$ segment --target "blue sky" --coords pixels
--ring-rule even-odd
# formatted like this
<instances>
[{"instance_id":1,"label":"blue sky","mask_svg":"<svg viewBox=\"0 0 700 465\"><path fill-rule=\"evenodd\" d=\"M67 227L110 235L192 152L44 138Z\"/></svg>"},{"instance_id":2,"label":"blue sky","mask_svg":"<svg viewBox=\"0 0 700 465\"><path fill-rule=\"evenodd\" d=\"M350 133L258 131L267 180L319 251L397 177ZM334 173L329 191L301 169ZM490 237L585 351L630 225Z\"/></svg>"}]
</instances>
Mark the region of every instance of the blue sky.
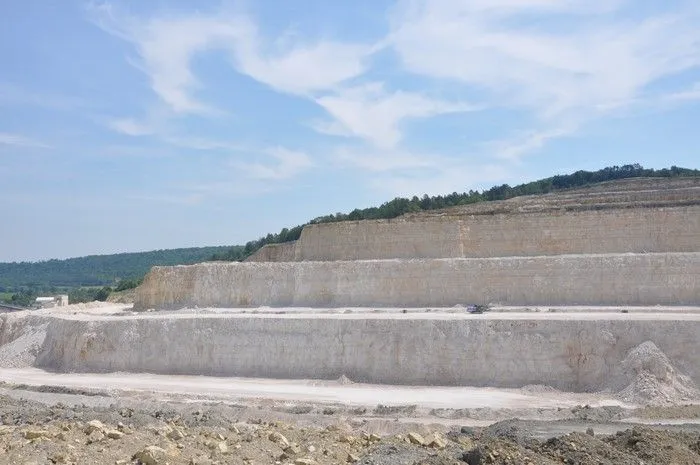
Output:
<instances>
[{"instance_id":1,"label":"blue sky","mask_svg":"<svg viewBox=\"0 0 700 465\"><path fill-rule=\"evenodd\" d=\"M446 193L528 181L555 174L637 162L655 169L673 165L698 168L700 158L700 2L641 0L524 0L182 1L61 1L28 0L0 4L0 192L4 216L0 230L0 261L30 260L177 247L238 244L324 214L379 204L396 196Z\"/></svg>"}]
</instances>

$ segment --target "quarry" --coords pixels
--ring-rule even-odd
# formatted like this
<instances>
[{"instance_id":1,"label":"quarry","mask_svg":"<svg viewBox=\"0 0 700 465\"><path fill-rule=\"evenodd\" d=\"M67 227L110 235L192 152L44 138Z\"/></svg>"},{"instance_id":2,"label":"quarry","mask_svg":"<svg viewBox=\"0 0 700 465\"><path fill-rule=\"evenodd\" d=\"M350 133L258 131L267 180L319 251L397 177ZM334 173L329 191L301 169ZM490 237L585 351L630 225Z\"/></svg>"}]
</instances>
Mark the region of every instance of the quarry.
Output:
<instances>
[{"instance_id":1,"label":"quarry","mask_svg":"<svg viewBox=\"0 0 700 465\"><path fill-rule=\"evenodd\" d=\"M134 304L86 304L0 314L0 438L9 437L4 453L18 463L397 463L700 463L700 178L641 178L602 183L585 188L410 214L389 220L348 221L308 225L297 241L266 246L243 262L217 262L153 268L136 292ZM63 434L103 449L104 462L66 450L57 438L64 422ZM26 456L7 445L21 443L39 417L52 419L32 440ZM633 434L650 449L669 450L669 456L643 454L616 436ZM133 433L133 451L120 456L113 442ZM83 435L86 423L99 418L104 424ZM590 461L583 460L573 443L586 450ZM58 453L72 455L63 462L49 458ZM17 417L18 404L30 412ZM95 430L104 437L90 442Z\"/></svg>"}]
</instances>

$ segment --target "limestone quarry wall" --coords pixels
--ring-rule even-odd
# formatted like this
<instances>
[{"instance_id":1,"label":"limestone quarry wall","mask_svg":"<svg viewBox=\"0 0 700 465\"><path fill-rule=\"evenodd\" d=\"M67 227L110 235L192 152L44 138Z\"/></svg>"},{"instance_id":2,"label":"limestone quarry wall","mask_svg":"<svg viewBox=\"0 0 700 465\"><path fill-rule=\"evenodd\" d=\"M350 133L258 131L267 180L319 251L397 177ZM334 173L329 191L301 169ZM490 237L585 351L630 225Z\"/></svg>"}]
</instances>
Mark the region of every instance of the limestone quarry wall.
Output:
<instances>
[{"instance_id":1,"label":"limestone quarry wall","mask_svg":"<svg viewBox=\"0 0 700 465\"><path fill-rule=\"evenodd\" d=\"M418 385L455 385L515 387L531 384L547 384L563 390L586 391L621 388L613 382L619 378L621 362L629 350L646 341L653 341L673 362L676 368L700 384L700 360L695 349L700 346L700 320L647 319L619 314L617 319L567 320L565 315L552 314L546 319L507 320L472 317L453 319L370 318L347 315L308 317L285 315L264 317L246 316L196 315L116 317L93 319L52 318L33 365L58 372L146 372L150 373L282 378L335 379L343 375L360 382ZM14 333L21 333L19 326L32 329L32 316L23 321L14 320Z\"/></svg>"},{"instance_id":2,"label":"limestone quarry wall","mask_svg":"<svg viewBox=\"0 0 700 465\"><path fill-rule=\"evenodd\" d=\"M315 307L360 306L413 307L440 306L444 307L468 303L494 303L513 305L700 305L700 253L670 253L666 254L622 254L464 259L385 260L322 262L280 262L208 263L186 266L154 267L137 291L134 307L142 309L153 308L279 306L304 306Z\"/></svg>"},{"instance_id":3,"label":"limestone quarry wall","mask_svg":"<svg viewBox=\"0 0 700 465\"><path fill-rule=\"evenodd\" d=\"M296 260L309 261L361 260L404 258L435 258L462 257L462 234L463 222L452 219L432 219L428 221L396 220L347 221L343 222L308 225L302 231L301 236L296 245Z\"/></svg>"},{"instance_id":4,"label":"limestone quarry wall","mask_svg":"<svg viewBox=\"0 0 700 465\"><path fill-rule=\"evenodd\" d=\"M252 255L245 260L247 261L266 261L275 262L296 261L296 241L287 242L278 244L268 244L264 246Z\"/></svg>"},{"instance_id":5,"label":"limestone quarry wall","mask_svg":"<svg viewBox=\"0 0 700 465\"><path fill-rule=\"evenodd\" d=\"M404 258L487 257L529 256L567 254L583 254L669 252L700 252L700 205L680 207L612 209L573 211L550 211L543 213L480 215L404 219L369 221L352 221L311 225L304 227L300 240L289 248L295 248L294 259L311 261L354 260ZM261 256L260 261L276 261L276 256L268 255L269 260ZM284 260L290 259L292 253L284 253Z\"/></svg>"}]
</instances>

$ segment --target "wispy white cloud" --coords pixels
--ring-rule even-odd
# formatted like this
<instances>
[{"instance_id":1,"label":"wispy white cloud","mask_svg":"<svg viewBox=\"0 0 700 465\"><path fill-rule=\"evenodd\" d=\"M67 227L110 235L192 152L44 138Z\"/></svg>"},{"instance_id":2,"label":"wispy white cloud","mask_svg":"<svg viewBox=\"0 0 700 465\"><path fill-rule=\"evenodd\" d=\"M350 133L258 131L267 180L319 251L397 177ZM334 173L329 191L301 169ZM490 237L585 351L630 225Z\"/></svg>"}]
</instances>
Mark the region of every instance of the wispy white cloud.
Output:
<instances>
[{"instance_id":1,"label":"wispy white cloud","mask_svg":"<svg viewBox=\"0 0 700 465\"><path fill-rule=\"evenodd\" d=\"M355 135L338 121L334 120L313 120L315 121L310 121L307 125L312 129L318 133L332 136L343 137L352 137Z\"/></svg>"},{"instance_id":2,"label":"wispy white cloud","mask_svg":"<svg viewBox=\"0 0 700 465\"><path fill-rule=\"evenodd\" d=\"M412 7L402 10L394 18L392 43L408 70L432 77L453 79L494 92L494 98L505 104L526 106L535 109L540 116L555 118L568 111L591 110L596 106L613 101L617 102L632 98L658 79L700 65L700 31L696 26L699 18L695 9L651 16L637 20L621 20L613 15L600 15L614 8L623 8L627 2L613 2L601 10L588 2L573 0L563 2L538 0L483 2L444 1L411 1ZM571 26L547 30L519 20L537 14L539 19L557 19Z\"/></svg>"},{"instance_id":3,"label":"wispy white cloud","mask_svg":"<svg viewBox=\"0 0 700 465\"><path fill-rule=\"evenodd\" d=\"M175 194L166 196L176 201L185 202L194 201L198 203L218 198L235 198L252 197L268 193L289 185L285 182L316 166L313 161L306 153L281 147L274 147L262 150L252 150L247 154L263 160L256 162L243 162L237 157L232 159L226 164L221 166L221 176L210 179L205 182L195 182L182 185Z\"/></svg>"},{"instance_id":4,"label":"wispy white cloud","mask_svg":"<svg viewBox=\"0 0 700 465\"><path fill-rule=\"evenodd\" d=\"M688 102L699 97L698 87L684 90L654 84L700 66L700 9L683 1L677 9L646 14L635 10L632 0L597 2L576 0L399 0L389 15L387 37L365 43L328 39L307 40L298 36L265 37L251 17L221 9L217 12L136 17L126 15L106 2L92 9L92 18L102 29L133 44L136 56L132 63L148 76L154 93L173 115L218 115L237 110L235 101L230 108L220 108L202 99L198 91L208 84L205 76L196 76L191 63L197 55L214 49L225 52L233 69L277 91L310 99L330 116L307 123L317 132L334 136L360 139L368 145L365 151L339 149L334 152L334 162L382 173L435 167L436 155L414 155L402 147L404 125L408 120L427 119L444 114L475 111L491 108L518 113L499 131L509 135L489 141L474 140L483 157L504 165L516 163L529 153L539 151L554 139L574 136L590 121L631 110L642 102ZM154 135L167 144L197 150L257 151L231 142L176 135L157 121L124 118L110 121L110 128L129 136ZM254 179L285 179L305 171L314 164L308 154L281 149L263 152L274 162L241 164ZM417 75L428 82L427 89L440 89L443 84L456 91L452 95L478 96L478 106L463 100L452 101L430 92L400 91L405 75ZM374 74L377 52L387 49L394 51L400 66L390 74ZM170 117L162 114L156 120Z\"/></svg>"},{"instance_id":5,"label":"wispy white cloud","mask_svg":"<svg viewBox=\"0 0 700 465\"><path fill-rule=\"evenodd\" d=\"M143 19L127 15L109 3L91 6L90 11L93 21L104 30L133 44L139 57L132 63L149 77L152 89L165 104L176 114L209 114L217 112L212 106L200 101L192 94L201 84L191 70L191 61L194 55L214 48L227 48L237 39L250 33L250 25L245 19L236 17L224 18L195 15L176 17L158 17Z\"/></svg>"},{"instance_id":6,"label":"wispy white cloud","mask_svg":"<svg viewBox=\"0 0 700 465\"><path fill-rule=\"evenodd\" d=\"M387 92L382 83L371 83L360 86L342 89L335 93L321 97L316 100L336 121L331 123L315 123L314 128L326 134L341 135L350 134L364 139L381 148L393 148L401 141L400 122L410 118L426 118L442 114L477 110L477 106L455 102L449 102L431 98L415 93L399 91Z\"/></svg>"},{"instance_id":7,"label":"wispy white cloud","mask_svg":"<svg viewBox=\"0 0 700 465\"><path fill-rule=\"evenodd\" d=\"M50 146L42 142L19 134L5 133L0 133L0 146L4 145L5 146L23 147L30 148L50 148Z\"/></svg>"},{"instance_id":8,"label":"wispy white cloud","mask_svg":"<svg viewBox=\"0 0 700 465\"><path fill-rule=\"evenodd\" d=\"M666 95L662 98L666 102L674 102L678 103L689 102L697 100L700 100L700 82L697 82L692 86L686 89L680 90Z\"/></svg>"},{"instance_id":9,"label":"wispy white cloud","mask_svg":"<svg viewBox=\"0 0 700 465\"><path fill-rule=\"evenodd\" d=\"M243 172L247 177L259 180L282 180L292 178L306 171L315 165L312 160L305 152L292 150L282 147L274 147L264 151L263 154L272 159L272 163L246 163L235 161L233 164Z\"/></svg>"},{"instance_id":10,"label":"wispy white cloud","mask_svg":"<svg viewBox=\"0 0 700 465\"><path fill-rule=\"evenodd\" d=\"M310 95L316 92L332 89L344 82L363 73L366 69L365 59L376 50L372 45L353 44L331 41L324 41L308 45L301 45L279 52L273 52L267 56L256 47L257 40L244 42L237 47L236 60L240 71L277 90L293 94Z\"/></svg>"},{"instance_id":11,"label":"wispy white cloud","mask_svg":"<svg viewBox=\"0 0 700 465\"><path fill-rule=\"evenodd\" d=\"M123 118L121 119L115 119L111 120L107 123L110 128L117 132L130 136L141 136L150 135L155 132L154 128L149 124L145 122L138 121L132 118Z\"/></svg>"},{"instance_id":12,"label":"wispy white cloud","mask_svg":"<svg viewBox=\"0 0 700 465\"><path fill-rule=\"evenodd\" d=\"M323 40L312 43L280 44L260 37L255 23L246 16L224 12L205 14L137 18L123 14L108 2L90 9L94 22L104 30L133 44L139 57L132 63L150 77L152 90L177 114L211 114L221 110L196 98L195 91L205 85L194 75L190 63L195 55L209 50L218 49L230 53L232 65L239 71L279 91L303 95L329 89L364 72L366 57L376 50L376 46Z\"/></svg>"},{"instance_id":13,"label":"wispy white cloud","mask_svg":"<svg viewBox=\"0 0 700 465\"><path fill-rule=\"evenodd\" d=\"M531 136L507 142L514 148L500 151L505 158L513 158L541 147L548 140L569 134L587 122L634 103L639 97L669 95L674 91L667 86L651 88L659 80L700 66L700 10L692 3L681 2L675 10L644 16L637 10L634 15L620 15L636 8L632 1L594 2L579 0L481 0L466 2L454 0L412 0L400 3L392 15L390 42L408 71L446 82L457 82L473 90L479 90L491 105L526 110L538 121ZM562 118L570 123L568 130L561 130L559 122ZM693 91L676 98L695 98Z\"/></svg>"},{"instance_id":14,"label":"wispy white cloud","mask_svg":"<svg viewBox=\"0 0 700 465\"><path fill-rule=\"evenodd\" d=\"M149 202L187 206L206 206L210 208L225 208L218 201L225 199L253 197L274 191L287 186L284 182L314 167L314 163L307 154L282 147L273 147L262 150L251 150L246 154L263 160L256 162L243 162L237 157L227 160L220 160L218 173L214 173L205 181L196 180L180 181L175 185L167 186L157 193L138 192L130 194L129 198Z\"/></svg>"},{"instance_id":15,"label":"wispy white cloud","mask_svg":"<svg viewBox=\"0 0 700 465\"><path fill-rule=\"evenodd\" d=\"M240 143L215 138L189 135L184 131L173 128L162 115L152 115L147 118L140 120L132 118L122 118L107 120L107 126L116 132L132 137L147 136L154 136L158 141L170 146L200 151L250 152L257 149Z\"/></svg>"},{"instance_id":16,"label":"wispy white cloud","mask_svg":"<svg viewBox=\"0 0 700 465\"><path fill-rule=\"evenodd\" d=\"M542 148L551 140L574 135L579 128L575 125L568 125L561 124L554 125L546 129L537 130L533 130L509 136L499 140L485 142L482 146L484 154L490 154L494 158L512 162L518 162L522 156L536 151Z\"/></svg>"}]
</instances>

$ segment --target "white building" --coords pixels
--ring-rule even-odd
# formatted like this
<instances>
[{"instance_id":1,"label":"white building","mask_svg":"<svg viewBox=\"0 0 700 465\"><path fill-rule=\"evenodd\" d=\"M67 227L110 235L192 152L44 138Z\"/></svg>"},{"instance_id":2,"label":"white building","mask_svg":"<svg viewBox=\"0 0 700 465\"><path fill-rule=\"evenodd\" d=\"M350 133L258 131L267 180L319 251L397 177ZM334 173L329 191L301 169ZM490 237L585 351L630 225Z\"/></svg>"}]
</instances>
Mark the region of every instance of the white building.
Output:
<instances>
[{"instance_id":1,"label":"white building","mask_svg":"<svg viewBox=\"0 0 700 465\"><path fill-rule=\"evenodd\" d=\"M51 297L37 297L35 301L35 305L40 308L49 308L67 306L69 302L68 299L68 295L59 295Z\"/></svg>"}]
</instances>

